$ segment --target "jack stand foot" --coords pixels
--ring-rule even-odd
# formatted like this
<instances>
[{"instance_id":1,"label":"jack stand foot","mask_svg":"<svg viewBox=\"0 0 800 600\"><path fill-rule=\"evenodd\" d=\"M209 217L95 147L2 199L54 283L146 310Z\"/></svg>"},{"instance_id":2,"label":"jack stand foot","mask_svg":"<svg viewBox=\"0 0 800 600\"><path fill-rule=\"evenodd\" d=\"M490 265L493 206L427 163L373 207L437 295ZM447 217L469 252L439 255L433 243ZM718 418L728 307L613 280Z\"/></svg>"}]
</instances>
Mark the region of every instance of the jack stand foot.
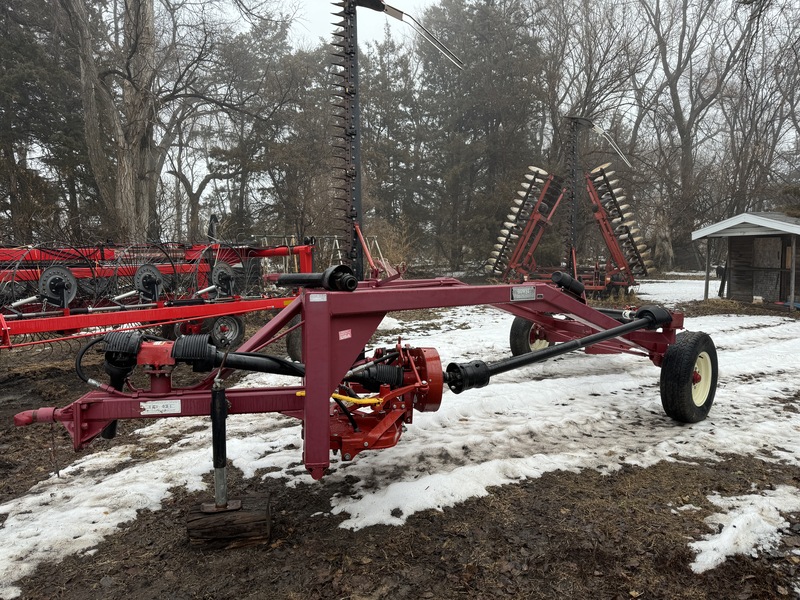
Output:
<instances>
[{"instance_id":1,"label":"jack stand foot","mask_svg":"<svg viewBox=\"0 0 800 600\"><path fill-rule=\"evenodd\" d=\"M211 410L215 497L213 502L201 504L190 511L186 523L189 540L191 545L202 545L218 548L233 548L268 543L271 530L271 516L268 496L249 499L250 509L244 511L242 500L228 500L226 464L226 433L225 422L228 412L228 405L223 388L215 382L212 392Z\"/></svg>"}]
</instances>

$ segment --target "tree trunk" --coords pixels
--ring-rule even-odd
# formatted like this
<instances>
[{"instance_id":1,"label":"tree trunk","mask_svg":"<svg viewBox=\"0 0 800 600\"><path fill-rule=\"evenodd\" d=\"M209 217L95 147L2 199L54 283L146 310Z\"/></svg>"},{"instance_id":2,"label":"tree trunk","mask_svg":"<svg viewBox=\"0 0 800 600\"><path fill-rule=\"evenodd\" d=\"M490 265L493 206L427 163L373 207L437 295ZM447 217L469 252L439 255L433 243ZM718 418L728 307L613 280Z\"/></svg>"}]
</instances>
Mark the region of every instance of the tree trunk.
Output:
<instances>
[{"instance_id":1,"label":"tree trunk","mask_svg":"<svg viewBox=\"0 0 800 600\"><path fill-rule=\"evenodd\" d=\"M124 40L122 44L124 63L117 67L127 75L121 80L122 98L120 109L116 107L113 95L100 77L96 62L87 10L83 0L61 0L61 5L67 13L71 26L77 37L81 69L82 96L87 144L91 163L102 199L112 216L112 222L106 225L117 241L125 242L143 239L146 235L150 217L150 190L158 174L151 172L151 153L155 111L152 87L155 75L155 45L153 0L129 0L122 14ZM114 141L115 155L110 157L107 148L108 136Z\"/></svg>"}]
</instances>

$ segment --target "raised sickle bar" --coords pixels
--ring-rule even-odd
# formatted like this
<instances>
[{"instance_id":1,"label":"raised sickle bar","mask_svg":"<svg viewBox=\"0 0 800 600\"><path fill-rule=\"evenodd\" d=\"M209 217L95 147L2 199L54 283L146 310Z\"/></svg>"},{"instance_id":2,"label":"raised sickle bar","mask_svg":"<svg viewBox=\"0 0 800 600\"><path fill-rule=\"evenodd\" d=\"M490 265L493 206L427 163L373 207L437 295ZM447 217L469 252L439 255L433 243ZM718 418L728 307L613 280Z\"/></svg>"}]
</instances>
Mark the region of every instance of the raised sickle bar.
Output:
<instances>
[{"instance_id":1,"label":"raised sickle bar","mask_svg":"<svg viewBox=\"0 0 800 600\"><path fill-rule=\"evenodd\" d=\"M656 306L647 306L637 310L635 320L611 329L529 353L513 357L493 363L488 363L478 360L467 363L450 363L446 370L446 380L451 391L458 394L466 390L486 386L492 376L503 373L539 362L639 330L650 329L671 323L673 315L664 309Z\"/></svg>"}]
</instances>

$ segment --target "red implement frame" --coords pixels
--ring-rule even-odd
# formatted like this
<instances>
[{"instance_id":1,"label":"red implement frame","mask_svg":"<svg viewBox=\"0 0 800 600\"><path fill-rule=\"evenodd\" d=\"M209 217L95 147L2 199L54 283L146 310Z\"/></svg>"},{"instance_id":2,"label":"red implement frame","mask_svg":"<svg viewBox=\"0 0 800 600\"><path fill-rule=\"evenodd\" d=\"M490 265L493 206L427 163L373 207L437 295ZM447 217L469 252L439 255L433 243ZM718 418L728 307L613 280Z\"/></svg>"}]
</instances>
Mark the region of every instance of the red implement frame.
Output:
<instances>
[{"instance_id":1,"label":"red implement frame","mask_svg":"<svg viewBox=\"0 0 800 600\"><path fill-rule=\"evenodd\" d=\"M507 281L522 281L538 270L534 255L547 226L552 225L552 219L564 197L564 189L558 192L557 199L545 217L540 211L546 197L555 195L553 187L557 185L554 181L554 176L550 175L544 183L541 191L532 209L531 216L528 220L523 230L519 235L519 239L511 256L507 267L502 278Z\"/></svg>"},{"instance_id":2,"label":"red implement frame","mask_svg":"<svg viewBox=\"0 0 800 600\"><path fill-rule=\"evenodd\" d=\"M593 206L593 215L597 223L610 255L605 266L605 281L596 283L604 288L609 285L617 285L625 287L636 285L636 279L623 253L618 240L615 235L607 213L603 205L599 194L590 175L585 176L588 195Z\"/></svg>"},{"instance_id":3,"label":"red implement frame","mask_svg":"<svg viewBox=\"0 0 800 600\"><path fill-rule=\"evenodd\" d=\"M551 225L556 211L567 194L567 190L560 178L551 174L546 177L535 201L530 198L533 187L529 187L524 200L532 204L531 214L518 234L518 238L503 270L501 277L503 281L512 282L548 280L555 269L543 269L537 265L534 255L545 231L546 227ZM584 285L586 292L590 293L610 291L613 287L626 288L637 285L635 277L618 239L615 235L613 226L593 177L597 177L597 173L585 173L586 187L592 206L593 214L610 255L604 266L596 264L593 269L578 269L574 246L569 249L569 263L576 269L570 274ZM541 212L542 205L546 204L545 200L553 203L546 215ZM605 173L600 170L600 176L605 178Z\"/></svg>"},{"instance_id":4,"label":"red implement frame","mask_svg":"<svg viewBox=\"0 0 800 600\"><path fill-rule=\"evenodd\" d=\"M424 280L366 281L353 293L307 289L241 347L239 352L254 352L272 343L295 316L302 317L303 352L306 376L301 385L291 387L232 389L227 392L230 414L277 412L303 421L303 462L314 479L321 478L329 465L330 450L341 451L345 461L364 449L384 448L396 444L404 425L412 420L413 409L434 410L439 406L443 377L437 353L432 349L399 348L406 375L403 384L398 389L381 388L379 404L367 413L357 413L358 428L351 427L331 399L387 312L443 307L490 305L512 314L545 325L550 341L565 341L612 329L621 323L551 284L470 286L451 278ZM172 342L159 342L142 349L137 361L150 366L151 390L121 393L105 385L63 408L47 408L21 413L14 418L17 425L61 421L70 432L76 449L84 447L115 419L208 415L210 391L216 372L192 388L172 389L169 374L174 362L170 357ZM586 351L597 353L631 353L646 356L659 367L669 345L675 342L676 330L683 327L683 314L674 313L670 324L658 330L639 330L590 346Z\"/></svg>"}]
</instances>

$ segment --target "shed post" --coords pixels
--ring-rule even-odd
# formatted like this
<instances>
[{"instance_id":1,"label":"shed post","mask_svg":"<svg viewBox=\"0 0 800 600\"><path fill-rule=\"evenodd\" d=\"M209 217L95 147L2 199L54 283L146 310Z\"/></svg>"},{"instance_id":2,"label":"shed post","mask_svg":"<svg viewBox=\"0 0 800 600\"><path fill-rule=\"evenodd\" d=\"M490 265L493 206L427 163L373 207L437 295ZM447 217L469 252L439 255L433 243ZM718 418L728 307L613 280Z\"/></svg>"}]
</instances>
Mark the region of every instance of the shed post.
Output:
<instances>
[{"instance_id":1,"label":"shed post","mask_svg":"<svg viewBox=\"0 0 800 600\"><path fill-rule=\"evenodd\" d=\"M711 238L707 236L706 241L706 253L705 276L704 301L708 301L709 297L709 286L710 268L711 246Z\"/></svg>"},{"instance_id":2,"label":"shed post","mask_svg":"<svg viewBox=\"0 0 800 600\"><path fill-rule=\"evenodd\" d=\"M791 255L790 287L789 292L789 311L795 311L796 272L797 268L797 257L796 246L797 234L792 234Z\"/></svg>"}]
</instances>

